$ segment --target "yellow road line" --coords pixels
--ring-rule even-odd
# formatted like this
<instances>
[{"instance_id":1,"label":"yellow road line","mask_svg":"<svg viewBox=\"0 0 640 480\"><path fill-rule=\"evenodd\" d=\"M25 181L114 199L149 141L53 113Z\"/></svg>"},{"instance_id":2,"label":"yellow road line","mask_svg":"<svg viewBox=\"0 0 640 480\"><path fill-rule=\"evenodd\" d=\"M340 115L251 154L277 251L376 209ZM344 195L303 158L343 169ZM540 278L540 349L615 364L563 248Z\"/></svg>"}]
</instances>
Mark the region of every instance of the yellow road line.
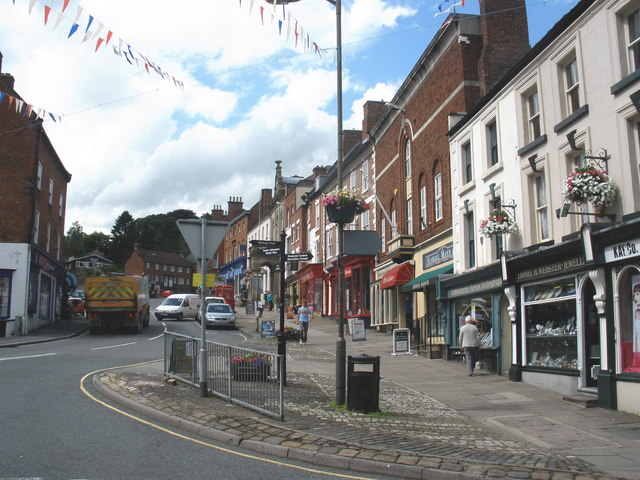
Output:
<instances>
[{"instance_id":1,"label":"yellow road line","mask_svg":"<svg viewBox=\"0 0 640 480\"><path fill-rule=\"evenodd\" d=\"M95 397L85 388L84 384L88 377L101 372L122 368L139 366L157 362L158 360L155 360L134 364L101 369L90 372L83 376L80 381L80 390L89 398L94 401L111 410L143 424L161 431L168 434L206 447L248 459L259 461L275 465L318 474L340 478L355 480L374 480L368 477L362 477L344 474L333 473L324 471L295 465L288 463L247 454L211 444L179 433L121 410Z\"/></svg>"}]
</instances>

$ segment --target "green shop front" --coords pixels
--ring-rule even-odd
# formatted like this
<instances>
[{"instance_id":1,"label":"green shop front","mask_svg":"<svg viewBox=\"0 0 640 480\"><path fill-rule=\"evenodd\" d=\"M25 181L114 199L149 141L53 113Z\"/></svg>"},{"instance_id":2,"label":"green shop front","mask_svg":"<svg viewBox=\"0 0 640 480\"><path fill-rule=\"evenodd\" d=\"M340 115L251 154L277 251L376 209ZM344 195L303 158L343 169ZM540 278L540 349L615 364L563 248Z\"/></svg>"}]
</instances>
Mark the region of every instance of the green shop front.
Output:
<instances>
[{"instance_id":1,"label":"green shop front","mask_svg":"<svg viewBox=\"0 0 640 480\"><path fill-rule=\"evenodd\" d=\"M480 361L482 369L495 373L501 372L503 363L500 349L503 312L506 307L499 263L485 268L462 274L439 276L439 293L438 302L441 310L444 314L446 321L445 341L446 347L445 359L463 361L463 355L458 344L459 328L465 324L465 316L469 315L475 319L480 333L481 347Z\"/></svg>"}]
</instances>

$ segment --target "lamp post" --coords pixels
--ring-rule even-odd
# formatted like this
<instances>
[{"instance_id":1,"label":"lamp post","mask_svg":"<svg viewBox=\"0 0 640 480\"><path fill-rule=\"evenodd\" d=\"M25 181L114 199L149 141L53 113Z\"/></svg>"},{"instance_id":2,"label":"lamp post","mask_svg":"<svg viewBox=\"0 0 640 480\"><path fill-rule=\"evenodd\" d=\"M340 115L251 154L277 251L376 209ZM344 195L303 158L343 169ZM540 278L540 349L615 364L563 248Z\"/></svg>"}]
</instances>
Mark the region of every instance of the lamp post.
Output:
<instances>
[{"instance_id":1,"label":"lamp post","mask_svg":"<svg viewBox=\"0 0 640 480\"><path fill-rule=\"evenodd\" d=\"M338 223L338 237L337 241L338 253L337 263L338 273L337 285L338 329L338 337L336 343L336 402L339 406L345 403L346 355L346 344L344 336L344 268L343 257L344 247L343 243L344 223ZM343 144L342 79L342 51L341 18L341 0L325 0L335 6L336 12L336 61L337 95L337 189L343 189ZM271 4L286 5L300 0L265 0Z\"/></svg>"}]
</instances>

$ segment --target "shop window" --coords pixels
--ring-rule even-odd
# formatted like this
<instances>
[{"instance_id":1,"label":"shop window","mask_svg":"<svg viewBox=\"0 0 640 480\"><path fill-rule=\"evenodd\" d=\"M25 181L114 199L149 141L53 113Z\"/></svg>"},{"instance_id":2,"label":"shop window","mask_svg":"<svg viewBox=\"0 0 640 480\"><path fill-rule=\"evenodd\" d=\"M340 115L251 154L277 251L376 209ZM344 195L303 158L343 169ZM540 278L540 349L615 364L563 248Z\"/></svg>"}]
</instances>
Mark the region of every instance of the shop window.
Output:
<instances>
[{"instance_id":1,"label":"shop window","mask_svg":"<svg viewBox=\"0 0 640 480\"><path fill-rule=\"evenodd\" d=\"M631 273L627 272L622 278L618 288L620 303L620 328L619 332L620 350L620 371L623 373L640 373L640 272L634 269Z\"/></svg>"},{"instance_id":2,"label":"shop window","mask_svg":"<svg viewBox=\"0 0 640 480\"><path fill-rule=\"evenodd\" d=\"M4 319L9 318L10 314L10 307L9 303L11 296L11 286L12 272L5 270L0 270L0 318Z\"/></svg>"},{"instance_id":3,"label":"shop window","mask_svg":"<svg viewBox=\"0 0 640 480\"><path fill-rule=\"evenodd\" d=\"M471 316L476 321L476 325L479 331L482 348L494 348L493 337L492 302L492 298L490 295L484 296L480 295L470 299L457 300L454 305L457 329L455 337L457 341L459 334L459 328L465 324L465 319L467 315Z\"/></svg>"},{"instance_id":4,"label":"shop window","mask_svg":"<svg viewBox=\"0 0 640 480\"><path fill-rule=\"evenodd\" d=\"M526 334L526 366L574 370L578 370L577 339L576 292L575 278L566 278L560 280L528 286L523 288L525 330Z\"/></svg>"}]
</instances>

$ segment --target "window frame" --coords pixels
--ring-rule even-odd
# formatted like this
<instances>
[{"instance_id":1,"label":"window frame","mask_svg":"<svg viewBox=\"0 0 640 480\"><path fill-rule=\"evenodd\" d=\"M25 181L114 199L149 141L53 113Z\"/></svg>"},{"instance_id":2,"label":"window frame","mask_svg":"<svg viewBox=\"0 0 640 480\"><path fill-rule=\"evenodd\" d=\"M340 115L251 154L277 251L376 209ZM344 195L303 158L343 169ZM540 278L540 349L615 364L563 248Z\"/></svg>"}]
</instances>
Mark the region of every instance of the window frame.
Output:
<instances>
[{"instance_id":1,"label":"window frame","mask_svg":"<svg viewBox=\"0 0 640 480\"><path fill-rule=\"evenodd\" d=\"M461 144L461 157L462 185L467 185L473 181L473 163L471 147L471 141L467 139L467 141Z\"/></svg>"},{"instance_id":2,"label":"window frame","mask_svg":"<svg viewBox=\"0 0 640 480\"><path fill-rule=\"evenodd\" d=\"M563 104L565 108L565 113L567 117L577 111L582 105L580 89L581 89L578 59L574 50L560 65L562 70L563 88Z\"/></svg>"},{"instance_id":3,"label":"window frame","mask_svg":"<svg viewBox=\"0 0 640 480\"><path fill-rule=\"evenodd\" d=\"M443 204L442 181L442 173L440 172L434 175L434 210L435 220L438 221L442 220L443 216Z\"/></svg>"},{"instance_id":4,"label":"window frame","mask_svg":"<svg viewBox=\"0 0 640 480\"><path fill-rule=\"evenodd\" d=\"M420 213L419 226L418 230L422 230L426 229L427 221L427 193L426 182L424 176L421 176L421 179L419 183L419 209Z\"/></svg>"},{"instance_id":5,"label":"window frame","mask_svg":"<svg viewBox=\"0 0 640 480\"><path fill-rule=\"evenodd\" d=\"M633 73L640 68L640 8L638 8L624 16L625 44L625 49L627 62L627 66L629 73ZM635 17L636 38L632 38L632 30L631 17Z\"/></svg>"},{"instance_id":6,"label":"window frame","mask_svg":"<svg viewBox=\"0 0 640 480\"><path fill-rule=\"evenodd\" d=\"M405 178L407 179L411 178L411 143L409 139L407 138L405 142L404 154Z\"/></svg>"},{"instance_id":7,"label":"window frame","mask_svg":"<svg viewBox=\"0 0 640 480\"><path fill-rule=\"evenodd\" d=\"M368 166L369 166L368 160L364 160L361 166L361 176L362 174L361 182L362 192L364 192L368 190L369 186L368 176L369 174L368 170L369 170Z\"/></svg>"},{"instance_id":8,"label":"window frame","mask_svg":"<svg viewBox=\"0 0 640 480\"><path fill-rule=\"evenodd\" d=\"M537 87L526 92L524 101L527 121L528 143L532 142L542 135L542 125L540 107L540 94ZM532 100L535 96L536 112L532 111Z\"/></svg>"},{"instance_id":9,"label":"window frame","mask_svg":"<svg viewBox=\"0 0 640 480\"><path fill-rule=\"evenodd\" d=\"M412 199L410 197L406 202L406 227L407 235L413 235L414 233L413 220L412 203Z\"/></svg>"},{"instance_id":10,"label":"window frame","mask_svg":"<svg viewBox=\"0 0 640 480\"><path fill-rule=\"evenodd\" d=\"M492 120L488 122L485 126L485 130L487 146L487 158L488 162L487 167L490 168L496 165L500 162L498 139L497 119L493 118Z\"/></svg>"}]
</instances>

